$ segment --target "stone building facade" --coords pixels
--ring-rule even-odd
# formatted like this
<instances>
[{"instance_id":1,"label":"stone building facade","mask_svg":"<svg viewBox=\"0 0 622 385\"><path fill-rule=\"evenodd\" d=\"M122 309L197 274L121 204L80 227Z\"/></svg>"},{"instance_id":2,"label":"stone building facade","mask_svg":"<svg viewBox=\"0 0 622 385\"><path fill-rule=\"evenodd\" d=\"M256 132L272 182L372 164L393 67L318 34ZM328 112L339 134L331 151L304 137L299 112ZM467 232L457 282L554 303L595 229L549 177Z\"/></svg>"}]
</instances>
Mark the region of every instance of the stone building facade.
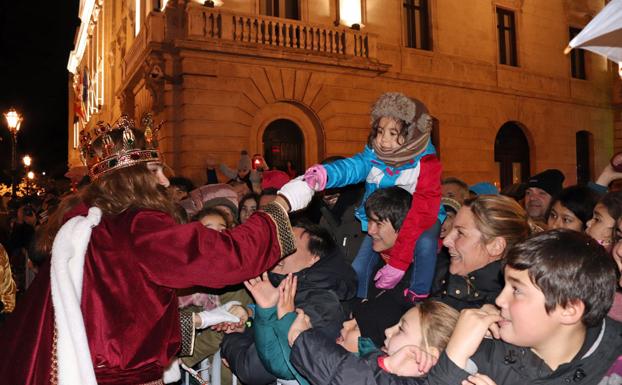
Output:
<instances>
[{"instance_id":1,"label":"stone building facade","mask_svg":"<svg viewBox=\"0 0 622 385\"><path fill-rule=\"evenodd\" d=\"M263 154L274 165L290 160L300 169L333 155L349 156L363 149L369 133L369 107L382 92L399 91L422 100L437 119L434 137L446 174L459 176L471 183L486 180L503 186L546 168L560 168L567 176L566 184L593 176L606 164L614 149L622 149L622 89L614 66L601 57L587 53L564 56L563 51L574 28L582 28L604 5L603 0L234 0L198 2L185 0L83 0L79 9L82 22L70 60L69 165L78 165L77 139L79 130L100 120L114 121L124 112L137 119L146 111L154 111L156 119L167 121L159 136L166 160L176 174L186 176L200 184L205 182L205 160L208 154L231 166L236 165L240 150Z\"/></svg>"}]
</instances>

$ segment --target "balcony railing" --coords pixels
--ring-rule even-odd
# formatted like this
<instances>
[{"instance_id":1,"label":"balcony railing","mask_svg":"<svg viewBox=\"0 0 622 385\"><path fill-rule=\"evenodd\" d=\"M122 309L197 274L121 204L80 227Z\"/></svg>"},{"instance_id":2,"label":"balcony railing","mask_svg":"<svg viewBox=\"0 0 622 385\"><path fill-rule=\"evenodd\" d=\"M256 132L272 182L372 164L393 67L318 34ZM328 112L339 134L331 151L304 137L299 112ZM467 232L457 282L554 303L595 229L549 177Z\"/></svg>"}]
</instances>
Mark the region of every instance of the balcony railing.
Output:
<instances>
[{"instance_id":1,"label":"balcony railing","mask_svg":"<svg viewBox=\"0 0 622 385\"><path fill-rule=\"evenodd\" d=\"M208 41L213 40L227 41L296 50L305 53L357 57L368 59L376 59L376 39L375 35L342 27L331 27L309 24L294 20L257 15L245 15L237 13L232 13L225 10L210 8L189 4L187 10L186 37L190 40Z\"/></svg>"}]
</instances>

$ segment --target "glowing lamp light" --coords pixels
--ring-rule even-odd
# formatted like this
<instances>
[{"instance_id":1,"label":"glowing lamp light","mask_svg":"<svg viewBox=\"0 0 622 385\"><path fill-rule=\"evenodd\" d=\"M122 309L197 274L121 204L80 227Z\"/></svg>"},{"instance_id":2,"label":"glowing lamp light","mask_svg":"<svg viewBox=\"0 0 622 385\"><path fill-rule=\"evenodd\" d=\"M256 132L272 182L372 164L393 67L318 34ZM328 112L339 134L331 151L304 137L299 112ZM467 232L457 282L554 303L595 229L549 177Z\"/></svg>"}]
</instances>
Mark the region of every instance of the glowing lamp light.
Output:
<instances>
[{"instance_id":1,"label":"glowing lamp light","mask_svg":"<svg viewBox=\"0 0 622 385\"><path fill-rule=\"evenodd\" d=\"M355 29L359 29L363 27L362 20L362 15L361 0L339 0L339 9L340 23L347 26L351 27Z\"/></svg>"},{"instance_id":2,"label":"glowing lamp light","mask_svg":"<svg viewBox=\"0 0 622 385\"><path fill-rule=\"evenodd\" d=\"M21 124L22 118L20 114L16 112L15 108L11 108L8 112L4 114L5 117L10 131L15 132L19 131Z\"/></svg>"},{"instance_id":3,"label":"glowing lamp light","mask_svg":"<svg viewBox=\"0 0 622 385\"><path fill-rule=\"evenodd\" d=\"M22 160L23 160L23 162L26 167L30 167L32 162L32 158L29 155L25 155Z\"/></svg>"},{"instance_id":4,"label":"glowing lamp light","mask_svg":"<svg viewBox=\"0 0 622 385\"><path fill-rule=\"evenodd\" d=\"M27 174L28 179L33 180L35 176L34 173L35 172L29 171Z\"/></svg>"}]
</instances>

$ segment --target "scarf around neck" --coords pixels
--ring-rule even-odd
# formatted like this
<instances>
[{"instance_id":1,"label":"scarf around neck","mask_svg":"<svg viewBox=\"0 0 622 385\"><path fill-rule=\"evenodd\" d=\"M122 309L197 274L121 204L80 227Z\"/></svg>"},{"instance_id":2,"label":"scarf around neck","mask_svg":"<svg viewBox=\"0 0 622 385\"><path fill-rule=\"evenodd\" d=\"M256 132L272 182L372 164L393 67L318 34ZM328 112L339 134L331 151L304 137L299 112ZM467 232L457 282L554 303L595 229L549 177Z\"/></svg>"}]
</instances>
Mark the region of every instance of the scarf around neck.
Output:
<instances>
[{"instance_id":1,"label":"scarf around neck","mask_svg":"<svg viewBox=\"0 0 622 385\"><path fill-rule=\"evenodd\" d=\"M428 145L430 140L429 132L414 138L395 149L387 152L382 151L376 144L375 140L372 140L372 147L377 157L390 167L399 167L407 163L412 159L424 152Z\"/></svg>"}]
</instances>

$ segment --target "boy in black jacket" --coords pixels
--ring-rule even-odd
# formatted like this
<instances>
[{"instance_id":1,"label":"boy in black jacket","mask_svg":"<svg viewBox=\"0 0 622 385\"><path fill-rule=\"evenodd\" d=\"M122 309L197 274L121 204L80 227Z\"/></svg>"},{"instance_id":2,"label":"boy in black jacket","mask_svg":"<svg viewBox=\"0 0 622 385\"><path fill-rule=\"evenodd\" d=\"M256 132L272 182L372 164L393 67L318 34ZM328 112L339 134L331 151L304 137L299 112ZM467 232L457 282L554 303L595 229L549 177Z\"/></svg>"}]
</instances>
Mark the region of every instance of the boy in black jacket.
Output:
<instances>
[{"instance_id":1,"label":"boy in black jacket","mask_svg":"<svg viewBox=\"0 0 622 385\"><path fill-rule=\"evenodd\" d=\"M613 301L617 279L613 260L595 240L583 234L566 230L554 230L540 234L510 249L506 258L505 273L505 287L495 302L500 310L488 305L480 309L471 309L463 311L445 352L441 356L437 365L430 372L428 378L430 384L505 384L598 384L622 350L622 324L605 317ZM496 339L483 339L489 330Z\"/></svg>"}]
</instances>

